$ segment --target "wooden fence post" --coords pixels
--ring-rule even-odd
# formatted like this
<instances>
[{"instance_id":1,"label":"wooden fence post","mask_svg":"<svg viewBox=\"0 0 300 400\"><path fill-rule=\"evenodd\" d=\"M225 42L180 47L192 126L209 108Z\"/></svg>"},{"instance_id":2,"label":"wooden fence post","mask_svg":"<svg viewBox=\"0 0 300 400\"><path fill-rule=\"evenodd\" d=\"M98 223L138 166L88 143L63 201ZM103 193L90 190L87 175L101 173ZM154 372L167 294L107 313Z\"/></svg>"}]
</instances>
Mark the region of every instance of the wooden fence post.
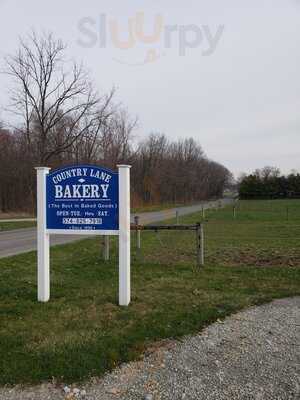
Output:
<instances>
[{"instance_id":1,"label":"wooden fence post","mask_svg":"<svg viewBox=\"0 0 300 400\"><path fill-rule=\"evenodd\" d=\"M233 209L233 218L236 219L236 206L234 206Z\"/></svg>"},{"instance_id":2,"label":"wooden fence post","mask_svg":"<svg viewBox=\"0 0 300 400\"><path fill-rule=\"evenodd\" d=\"M105 234L104 239L103 256L105 261L109 261L110 257L110 240L108 235L106 235Z\"/></svg>"},{"instance_id":3,"label":"wooden fence post","mask_svg":"<svg viewBox=\"0 0 300 400\"><path fill-rule=\"evenodd\" d=\"M205 209L203 205L202 208L202 218L205 219Z\"/></svg>"},{"instance_id":4,"label":"wooden fence post","mask_svg":"<svg viewBox=\"0 0 300 400\"><path fill-rule=\"evenodd\" d=\"M201 223L200 228L201 244L201 264L203 267L205 262L204 259L204 225L205 224Z\"/></svg>"},{"instance_id":5,"label":"wooden fence post","mask_svg":"<svg viewBox=\"0 0 300 400\"><path fill-rule=\"evenodd\" d=\"M204 235L203 224L199 223L197 223L196 230L196 234L197 252L197 263L198 267L204 266Z\"/></svg>"},{"instance_id":6,"label":"wooden fence post","mask_svg":"<svg viewBox=\"0 0 300 400\"><path fill-rule=\"evenodd\" d=\"M137 250L138 252L141 248L141 232L139 228L139 217L137 216L134 217L135 222L136 232L136 244Z\"/></svg>"},{"instance_id":7,"label":"wooden fence post","mask_svg":"<svg viewBox=\"0 0 300 400\"><path fill-rule=\"evenodd\" d=\"M180 211L176 210L176 225L180 224L179 223L179 212Z\"/></svg>"}]
</instances>

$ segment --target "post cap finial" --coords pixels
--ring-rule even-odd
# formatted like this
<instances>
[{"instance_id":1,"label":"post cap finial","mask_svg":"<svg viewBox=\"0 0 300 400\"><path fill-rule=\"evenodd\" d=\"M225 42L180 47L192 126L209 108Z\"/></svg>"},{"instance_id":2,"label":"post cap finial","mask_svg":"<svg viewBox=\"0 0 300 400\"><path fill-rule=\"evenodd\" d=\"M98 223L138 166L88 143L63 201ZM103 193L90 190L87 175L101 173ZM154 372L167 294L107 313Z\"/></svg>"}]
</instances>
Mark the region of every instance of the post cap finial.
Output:
<instances>
[{"instance_id":1,"label":"post cap finial","mask_svg":"<svg viewBox=\"0 0 300 400\"><path fill-rule=\"evenodd\" d=\"M48 167L35 167L35 170L39 171L40 170L50 171L52 169Z\"/></svg>"},{"instance_id":2,"label":"post cap finial","mask_svg":"<svg viewBox=\"0 0 300 400\"><path fill-rule=\"evenodd\" d=\"M119 164L118 163L117 168L131 168L131 165Z\"/></svg>"}]
</instances>

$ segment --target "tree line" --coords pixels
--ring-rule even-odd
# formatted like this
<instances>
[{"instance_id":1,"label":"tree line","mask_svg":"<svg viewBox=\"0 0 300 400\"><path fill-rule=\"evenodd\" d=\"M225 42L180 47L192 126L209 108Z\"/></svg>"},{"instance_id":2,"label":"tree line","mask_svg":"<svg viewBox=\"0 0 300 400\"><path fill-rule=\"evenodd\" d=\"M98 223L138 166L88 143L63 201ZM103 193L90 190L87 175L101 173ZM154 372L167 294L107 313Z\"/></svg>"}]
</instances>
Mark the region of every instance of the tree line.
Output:
<instances>
[{"instance_id":1,"label":"tree line","mask_svg":"<svg viewBox=\"0 0 300 400\"><path fill-rule=\"evenodd\" d=\"M286 176L281 174L280 170L275 167L266 167L262 169L259 169L248 175L244 175L240 180L239 185L239 195L240 199L269 199L300 198L300 174L296 172L293 172Z\"/></svg>"},{"instance_id":2,"label":"tree line","mask_svg":"<svg viewBox=\"0 0 300 400\"><path fill-rule=\"evenodd\" d=\"M10 100L7 110L12 113L13 124L0 123L0 208L2 212L14 210L33 210L35 206L36 187L34 166L47 166L54 168L81 163L101 165L114 169L117 163L127 163L132 165L132 197L134 205L163 202L183 203L221 196L226 186L232 177L227 168L207 158L200 145L192 138L174 141L168 139L163 133L153 133L138 141L135 136L138 120L130 115L126 108L117 103L114 87L107 93L100 93L95 89L95 85L84 66L66 58L66 45L52 35L32 33L25 39L21 39L17 52L5 59L5 72L11 81Z\"/></svg>"}]
</instances>

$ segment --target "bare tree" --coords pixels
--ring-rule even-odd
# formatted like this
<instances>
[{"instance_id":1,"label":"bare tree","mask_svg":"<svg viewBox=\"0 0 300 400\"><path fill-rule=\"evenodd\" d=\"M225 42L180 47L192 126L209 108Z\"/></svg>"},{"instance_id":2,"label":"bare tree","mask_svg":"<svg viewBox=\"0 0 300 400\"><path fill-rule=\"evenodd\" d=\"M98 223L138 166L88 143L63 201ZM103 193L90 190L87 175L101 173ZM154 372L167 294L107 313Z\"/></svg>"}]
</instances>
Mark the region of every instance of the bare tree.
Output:
<instances>
[{"instance_id":1,"label":"bare tree","mask_svg":"<svg viewBox=\"0 0 300 400\"><path fill-rule=\"evenodd\" d=\"M48 162L54 157L64 152L74 144L83 135L96 134L107 117L105 113L112 99L113 91L108 95L100 97L94 89L88 74L82 66L66 60L65 52L66 47L62 41L54 38L52 34L37 35L34 31L25 40L21 39L18 52L6 58L6 73L15 81L15 86L11 94L11 110L22 118L22 130L28 147L36 152L36 161L41 164Z\"/></svg>"},{"instance_id":2,"label":"bare tree","mask_svg":"<svg viewBox=\"0 0 300 400\"><path fill-rule=\"evenodd\" d=\"M134 131L137 127L138 121L137 117L131 117L127 110L119 107L119 109L108 119L101 132L99 139L97 156L99 161L101 160L106 166L114 168L117 163L124 162L128 162L132 153L132 142L134 138Z\"/></svg>"},{"instance_id":3,"label":"bare tree","mask_svg":"<svg viewBox=\"0 0 300 400\"><path fill-rule=\"evenodd\" d=\"M263 180L267 180L271 178L278 178L280 175L280 169L276 167L270 166L266 166L261 169L256 169L254 173L257 176L261 179Z\"/></svg>"},{"instance_id":4,"label":"bare tree","mask_svg":"<svg viewBox=\"0 0 300 400\"><path fill-rule=\"evenodd\" d=\"M113 102L114 90L100 96L96 90L83 66L66 60L66 46L51 34L38 35L33 32L25 40L21 39L18 52L6 58L6 72L13 80L10 110L20 118L16 128L7 130L0 123L0 208L4 211L16 209L33 209L35 194L35 179L33 165L46 163L53 167L74 163L95 163L114 168L117 163L126 162L132 164L132 192L134 201L146 203L173 202L190 202L222 195L224 189L228 184L231 175L225 167L208 159L199 144L192 138L170 142L164 134L152 134L139 143L134 142L134 132L137 125L137 118L132 118L126 110ZM266 168L262 173L266 176L277 174L275 170Z\"/></svg>"}]
</instances>

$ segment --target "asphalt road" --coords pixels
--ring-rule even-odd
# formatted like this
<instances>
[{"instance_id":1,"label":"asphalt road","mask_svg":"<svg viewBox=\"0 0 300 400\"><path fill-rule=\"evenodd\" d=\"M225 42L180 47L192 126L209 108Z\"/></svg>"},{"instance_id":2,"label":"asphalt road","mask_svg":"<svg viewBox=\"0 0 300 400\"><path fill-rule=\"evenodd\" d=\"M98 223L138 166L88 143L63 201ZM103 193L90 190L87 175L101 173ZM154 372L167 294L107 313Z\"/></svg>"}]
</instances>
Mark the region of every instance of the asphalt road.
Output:
<instances>
[{"instance_id":1,"label":"asphalt road","mask_svg":"<svg viewBox=\"0 0 300 400\"><path fill-rule=\"evenodd\" d=\"M26 228L17 230L0 232L0 258L6 257L36 250L37 246L36 233L36 228ZM178 209L179 213L179 216L190 214L199 211L203 207L207 209L214 206L218 202L207 202L191 206L176 208L160 211L141 213L136 213L140 217L139 224L149 224L167 219L174 218ZM86 236L70 235L52 235L50 239L51 246L56 245L63 244L86 238ZM222 201L224 205L230 203L232 199L224 199ZM134 217L132 215L132 223Z\"/></svg>"}]
</instances>

